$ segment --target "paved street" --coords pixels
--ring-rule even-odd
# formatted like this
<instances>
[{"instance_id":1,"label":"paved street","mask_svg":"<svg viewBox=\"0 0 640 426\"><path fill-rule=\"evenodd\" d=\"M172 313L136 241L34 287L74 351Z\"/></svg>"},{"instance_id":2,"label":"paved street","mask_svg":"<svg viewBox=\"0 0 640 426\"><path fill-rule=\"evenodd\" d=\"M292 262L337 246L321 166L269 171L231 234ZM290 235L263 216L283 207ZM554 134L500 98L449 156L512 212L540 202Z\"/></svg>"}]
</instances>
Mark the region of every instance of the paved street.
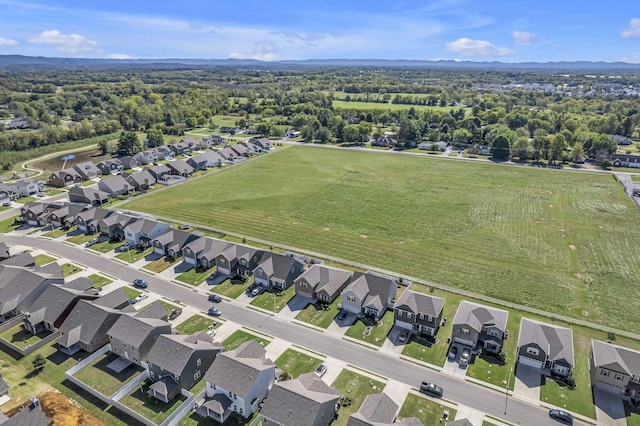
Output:
<instances>
[{"instance_id":1,"label":"paved street","mask_svg":"<svg viewBox=\"0 0 640 426\"><path fill-rule=\"evenodd\" d=\"M504 411L505 405L496 402L503 400L503 395L488 388L447 376L424 368L414 364L342 339L335 338L331 333L312 332L306 327L302 327L285 320L233 303L221 302L219 306L223 313L223 318L272 336L310 349L336 359L337 361L356 365L372 372L416 388L422 380L434 381L444 387L447 398L470 408L516 424L556 425L548 416L547 410L510 397L506 415ZM167 298L180 301L198 310L205 311L210 305L205 295L196 290L169 282L161 277L144 273L129 265L124 265L108 258L58 241L25 236L3 235L0 240L10 244L25 245L39 248L66 258L76 263L90 267L129 283L140 277L149 282L149 290Z\"/></svg>"}]
</instances>

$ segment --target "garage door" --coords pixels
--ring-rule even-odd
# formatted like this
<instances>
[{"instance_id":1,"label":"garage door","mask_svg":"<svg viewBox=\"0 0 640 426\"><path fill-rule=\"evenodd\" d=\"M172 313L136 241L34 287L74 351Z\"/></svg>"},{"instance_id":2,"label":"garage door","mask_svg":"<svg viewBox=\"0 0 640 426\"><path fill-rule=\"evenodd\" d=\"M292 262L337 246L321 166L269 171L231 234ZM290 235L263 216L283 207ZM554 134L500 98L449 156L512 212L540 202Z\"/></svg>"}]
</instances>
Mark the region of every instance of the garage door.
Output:
<instances>
[{"instance_id":1,"label":"garage door","mask_svg":"<svg viewBox=\"0 0 640 426\"><path fill-rule=\"evenodd\" d=\"M460 337L456 337L455 339L454 337L454 342L463 345L468 346L472 349L474 345L473 341L459 338Z\"/></svg>"},{"instance_id":2,"label":"garage door","mask_svg":"<svg viewBox=\"0 0 640 426\"><path fill-rule=\"evenodd\" d=\"M535 360L527 357L521 356L520 356L518 361L520 364L536 368L541 369L543 365L542 361Z\"/></svg>"}]
</instances>

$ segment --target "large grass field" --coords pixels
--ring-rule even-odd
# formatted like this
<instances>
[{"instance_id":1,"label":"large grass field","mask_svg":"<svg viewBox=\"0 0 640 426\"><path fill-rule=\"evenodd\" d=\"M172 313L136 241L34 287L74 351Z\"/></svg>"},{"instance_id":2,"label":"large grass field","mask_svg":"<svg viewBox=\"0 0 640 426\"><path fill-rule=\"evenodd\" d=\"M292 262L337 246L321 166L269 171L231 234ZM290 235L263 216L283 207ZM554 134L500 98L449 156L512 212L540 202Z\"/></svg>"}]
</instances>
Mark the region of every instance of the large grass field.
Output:
<instances>
[{"instance_id":1,"label":"large grass field","mask_svg":"<svg viewBox=\"0 0 640 426\"><path fill-rule=\"evenodd\" d=\"M493 297L626 330L636 326L636 312L640 307L640 287L629 285L640 272L640 262L634 254L640 234L640 213L611 176L606 174L570 172L501 165L446 161L428 158L308 147L290 147L190 183L129 201L124 208L170 217L180 212L180 219L345 259ZM215 201L201 195L216 187Z\"/></svg>"}]
</instances>

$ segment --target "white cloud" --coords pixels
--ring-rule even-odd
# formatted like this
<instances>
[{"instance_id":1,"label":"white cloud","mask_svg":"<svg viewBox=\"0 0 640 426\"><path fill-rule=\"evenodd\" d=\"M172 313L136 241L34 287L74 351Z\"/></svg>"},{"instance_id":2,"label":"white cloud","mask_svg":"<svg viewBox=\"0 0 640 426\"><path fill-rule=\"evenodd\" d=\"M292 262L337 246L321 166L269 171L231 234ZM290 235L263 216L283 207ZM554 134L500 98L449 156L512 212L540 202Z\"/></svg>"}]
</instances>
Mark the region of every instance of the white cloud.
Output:
<instances>
[{"instance_id":1,"label":"white cloud","mask_svg":"<svg viewBox=\"0 0 640 426\"><path fill-rule=\"evenodd\" d=\"M640 19L638 18L634 18L630 20L629 25L628 27L624 29L621 33L621 37L626 39L631 38L640 38Z\"/></svg>"},{"instance_id":2,"label":"white cloud","mask_svg":"<svg viewBox=\"0 0 640 426\"><path fill-rule=\"evenodd\" d=\"M517 45L524 46L528 46L537 40L537 34L532 33L525 31L516 31L512 32L513 42Z\"/></svg>"},{"instance_id":3,"label":"white cloud","mask_svg":"<svg viewBox=\"0 0 640 426\"><path fill-rule=\"evenodd\" d=\"M254 59L264 61L274 61L280 59L278 54L281 50L278 46L270 43L256 45L251 54L244 54L236 52L230 53L228 57L235 59Z\"/></svg>"},{"instance_id":4,"label":"white cloud","mask_svg":"<svg viewBox=\"0 0 640 426\"><path fill-rule=\"evenodd\" d=\"M56 46L57 50L63 52L74 53L92 51L99 45L96 41L89 40L84 37L77 34L63 34L56 30L51 30L49 31L44 31L38 36L30 38L29 41L36 44L48 44Z\"/></svg>"},{"instance_id":5,"label":"white cloud","mask_svg":"<svg viewBox=\"0 0 640 426\"><path fill-rule=\"evenodd\" d=\"M447 50L453 52L469 57L483 57L506 56L512 55L516 52L508 48L502 48L484 40L477 40L466 38L459 38L461 39L446 43Z\"/></svg>"},{"instance_id":6,"label":"white cloud","mask_svg":"<svg viewBox=\"0 0 640 426\"><path fill-rule=\"evenodd\" d=\"M110 54L106 56L109 59L118 59L122 60L127 59L135 59L135 58L129 55L125 54Z\"/></svg>"},{"instance_id":7,"label":"white cloud","mask_svg":"<svg viewBox=\"0 0 640 426\"><path fill-rule=\"evenodd\" d=\"M619 58L618 60L622 62L631 63L640 63L640 53L630 53L632 54L625 55Z\"/></svg>"},{"instance_id":8,"label":"white cloud","mask_svg":"<svg viewBox=\"0 0 640 426\"><path fill-rule=\"evenodd\" d=\"M18 42L16 40L0 37L0 47L9 47L13 46L18 45Z\"/></svg>"}]
</instances>

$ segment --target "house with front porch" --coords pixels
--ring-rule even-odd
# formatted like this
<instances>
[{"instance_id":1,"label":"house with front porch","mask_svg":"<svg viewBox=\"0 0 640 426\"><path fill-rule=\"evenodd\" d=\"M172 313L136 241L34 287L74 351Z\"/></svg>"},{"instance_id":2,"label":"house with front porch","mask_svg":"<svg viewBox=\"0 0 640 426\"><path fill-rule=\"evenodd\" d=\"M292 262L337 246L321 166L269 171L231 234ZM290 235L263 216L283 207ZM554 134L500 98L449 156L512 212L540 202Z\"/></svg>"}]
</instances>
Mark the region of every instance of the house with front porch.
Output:
<instances>
[{"instance_id":1,"label":"house with front porch","mask_svg":"<svg viewBox=\"0 0 640 426\"><path fill-rule=\"evenodd\" d=\"M49 222L49 217L51 213L61 208L60 204L41 202L29 202L21 207L21 219L30 226L46 226Z\"/></svg>"},{"instance_id":2,"label":"house with front porch","mask_svg":"<svg viewBox=\"0 0 640 426\"><path fill-rule=\"evenodd\" d=\"M48 183L53 186L59 187L63 187L71 185L82 182L83 180L82 176L73 168L66 169L54 172L50 175L48 179Z\"/></svg>"},{"instance_id":3,"label":"house with front porch","mask_svg":"<svg viewBox=\"0 0 640 426\"><path fill-rule=\"evenodd\" d=\"M112 175L120 174L124 168L121 161L116 158L112 159L109 159L98 162L96 165L103 175L114 174Z\"/></svg>"},{"instance_id":4,"label":"house with front porch","mask_svg":"<svg viewBox=\"0 0 640 426\"><path fill-rule=\"evenodd\" d=\"M113 213L105 217L98 222L99 232L103 235L108 237L112 240L121 240L125 239L124 229L131 223L138 219L135 217L113 212Z\"/></svg>"},{"instance_id":5,"label":"house with front porch","mask_svg":"<svg viewBox=\"0 0 640 426\"><path fill-rule=\"evenodd\" d=\"M215 262L219 273L225 275L244 274L255 269L265 252L252 247L236 244L230 244L216 257Z\"/></svg>"},{"instance_id":6,"label":"house with front porch","mask_svg":"<svg viewBox=\"0 0 640 426\"><path fill-rule=\"evenodd\" d=\"M360 407L358 411L350 416L347 422L347 426L391 426L395 424L396 416L400 407L385 393L375 393L367 396Z\"/></svg>"},{"instance_id":7,"label":"house with front porch","mask_svg":"<svg viewBox=\"0 0 640 426\"><path fill-rule=\"evenodd\" d=\"M94 206L99 206L104 204L108 202L110 197L108 193L92 187L73 187L69 189L68 194L69 200L72 202L86 204L90 204Z\"/></svg>"},{"instance_id":8,"label":"house with front porch","mask_svg":"<svg viewBox=\"0 0 640 426\"><path fill-rule=\"evenodd\" d=\"M391 278L367 273L355 272L351 282L342 293L342 309L363 317L382 318L387 309L393 309L393 301L396 295L398 288L397 281Z\"/></svg>"},{"instance_id":9,"label":"house with front porch","mask_svg":"<svg viewBox=\"0 0 640 426\"><path fill-rule=\"evenodd\" d=\"M77 215L87 209L86 205L78 205L70 204L62 207L52 212L49 216L49 223L54 227L71 227L75 225L75 219Z\"/></svg>"},{"instance_id":10,"label":"house with front porch","mask_svg":"<svg viewBox=\"0 0 640 426\"><path fill-rule=\"evenodd\" d=\"M203 237L194 240L184 246L183 251L183 261L187 264L197 267L201 267L208 269L215 266L215 260L231 243L221 240L203 236Z\"/></svg>"},{"instance_id":11,"label":"house with front porch","mask_svg":"<svg viewBox=\"0 0 640 426\"><path fill-rule=\"evenodd\" d=\"M279 290L284 290L293 284L294 280L300 276L304 270L304 264L299 260L290 256L285 256L269 252L265 252L257 266L253 269L254 283L270 289Z\"/></svg>"},{"instance_id":12,"label":"house with front porch","mask_svg":"<svg viewBox=\"0 0 640 426\"><path fill-rule=\"evenodd\" d=\"M79 230L85 233L96 233L100 231L99 224L102 219L110 215L115 213L115 212L97 207L93 207L81 212L76 215L75 222Z\"/></svg>"},{"instance_id":13,"label":"house with front porch","mask_svg":"<svg viewBox=\"0 0 640 426\"><path fill-rule=\"evenodd\" d=\"M440 326L445 299L411 291L407 289L403 293L398 299L394 306L394 324L399 327L416 334L424 334L431 337L435 336Z\"/></svg>"},{"instance_id":14,"label":"house with front porch","mask_svg":"<svg viewBox=\"0 0 640 426\"><path fill-rule=\"evenodd\" d=\"M107 333L111 347L111 352L121 357L138 365L143 366L142 362L146 362L149 353L154 343L162 334L172 334L171 326L167 321L159 318L149 318L144 316L142 312L135 314L122 314Z\"/></svg>"},{"instance_id":15,"label":"house with front porch","mask_svg":"<svg viewBox=\"0 0 640 426\"><path fill-rule=\"evenodd\" d=\"M220 423L224 423L234 411L243 418L248 418L256 412L275 382L275 364L266 355L266 351L258 341L252 339L242 344L236 349L219 353L211 366L205 374L207 400L197 412L206 417L210 417Z\"/></svg>"},{"instance_id":16,"label":"house with front porch","mask_svg":"<svg viewBox=\"0 0 640 426\"><path fill-rule=\"evenodd\" d=\"M151 246L153 240L164 233L169 229L169 225L165 223L146 218L139 218L128 224L124 229L124 234L126 242L135 247L140 245L147 246Z\"/></svg>"},{"instance_id":17,"label":"house with front porch","mask_svg":"<svg viewBox=\"0 0 640 426\"><path fill-rule=\"evenodd\" d=\"M139 172L128 174L123 176L126 180L135 190L140 191L145 191L156 185L156 181L155 177L151 174L149 170L146 169Z\"/></svg>"},{"instance_id":18,"label":"house with front porch","mask_svg":"<svg viewBox=\"0 0 640 426\"><path fill-rule=\"evenodd\" d=\"M296 295L306 298L311 303L319 302L329 304L335 300L351 281L352 273L350 272L317 264L314 264L294 281Z\"/></svg>"},{"instance_id":19,"label":"house with front porch","mask_svg":"<svg viewBox=\"0 0 640 426\"><path fill-rule=\"evenodd\" d=\"M191 335L171 334L163 334L158 337L147 356L147 366L152 383L147 390L148 395L166 403L180 394L182 390L189 390L203 378L204 374L210 367L219 352L223 351L225 347L218 343L212 341L212 337L201 331Z\"/></svg>"},{"instance_id":20,"label":"house with front porch","mask_svg":"<svg viewBox=\"0 0 640 426\"><path fill-rule=\"evenodd\" d=\"M611 393L636 406L640 405L640 351L633 350L628 348L593 339L590 357L590 372L591 384L593 388L597 388Z\"/></svg>"},{"instance_id":21,"label":"house with front porch","mask_svg":"<svg viewBox=\"0 0 640 426\"><path fill-rule=\"evenodd\" d=\"M570 376L574 365L573 335L571 329L522 317L520 327L517 354L517 361L519 365L524 365L539 369L546 374L551 373L563 376Z\"/></svg>"},{"instance_id":22,"label":"house with front porch","mask_svg":"<svg viewBox=\"0 0 640 426\"><path fill-rule=\"evenodd\" d=\"M19 196L31 196L45 191L45 182L41 180L27 179L23 179L10 184L13 191Z\"/></svg>"},{"instance_id":23,"label":"house with front porch","mask_svg":"<svg viewBox=\"0 0 640 426\"><path fill-rule=\"evenodd\" d=\"M83 180L89 180L97 178L101 176L101 172L97 166L90 161L86 162L78 163L72 167L82 176Z\"/></svg>"},{"instance_id":24,"label":"house with front porch","mask_svg":"<svg viewBox=\"0 0 640 426\"><path fill-rule=\"evenodd\" d=\"M202 234L198 232L187 232L171 228L169 228L164 232L152 240L152 246L155 254L176 258L180 257L185 246L195 240L202 237Z\"/></svg>"},{"instance_id":25,"label":"house with front porch","mask_svg":"<svg viewBox=\"0 0 640 426\"><path fill-rule=\"evenodd\" d=\"M473 353L477 353L481 350L485 351L489 353L500 354L505 336L508 317L508 312L504 310L495 308L466 301L462 301L459 306L453 321L452 340L453 342L470 348Z\"/></svg>"}]
</instances>

